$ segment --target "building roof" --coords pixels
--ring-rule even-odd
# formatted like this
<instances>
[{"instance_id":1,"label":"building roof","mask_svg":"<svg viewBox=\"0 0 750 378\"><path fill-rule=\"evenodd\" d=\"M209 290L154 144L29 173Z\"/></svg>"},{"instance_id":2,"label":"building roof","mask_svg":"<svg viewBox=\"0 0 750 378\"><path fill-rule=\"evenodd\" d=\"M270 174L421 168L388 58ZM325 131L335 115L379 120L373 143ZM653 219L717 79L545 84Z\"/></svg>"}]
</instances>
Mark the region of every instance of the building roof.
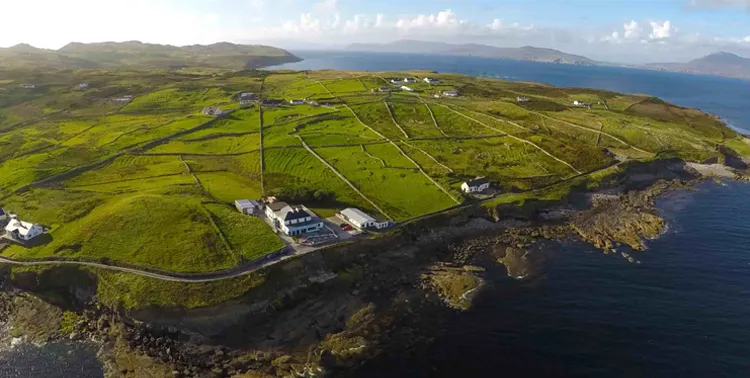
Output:
<instances>
[{"instance_id":1,"label":"building roof","mask_svg":"<svg viewBox=\"0 0 750 378\"><path fill-rule=\"evenodd\" d=\"M269 204L266 206L272 210L272 211L276 212L281 210L284 208L290 206L285 202L277 202Z\"/></svg>"},{"instance_id":2,"label":"building roof","mask_svg":"<svg viewBox=\"0 0 750 378\"><path fill-rule=\"evenodd\" d=\"M321 223L321 220L316 218L314 218L310 221L297 223L290 225L289 225L286 227L295 228L306 227L311 225Z\"/></svg>"},{"instance_id":3,"label":"building roof","mask_svg":"<svg viewBox=\"0 0 750 378\"><path fill-rule=\"evenodd\" d=\"M5 215L5 212L3 208L0 208L0 216Z\"/></svg>"},{"instance_id":4,"label":"building roof","mask_svg":"<svg viewBox=\"0 0 750 378\"><path fill-rule=\"evenodd\" d=\"M252 201L244 199L242 200L237 200L236 199L235 204L243 208L252 207L259 207L259 203L256 201Z\"/></svg>"},{"instance_id":5,"label":"building roof","mask_svg":"<svg viewBox=\"0 0 750 378\"><path fill-rule=\"evenodd\" d=\"M268 105L279 105L285 102L283 101L285 100L271 99L267 99L263 101L263 104Z\"/></svg>"},{"instance_id":6,"label":"building roof","mask_svg":"<svg viewBox=\"0 0 750 378\"><path fill-rule=\"evenodd\" d=\"M30 223L21 221L17 219L13 219L6 225L5 230L8 232L12 232L17 231L20 235L25 236L27 235L30 229L37 225Z\"/></svg>"},{"instance_id":7,"label":"building roof","mask_svg":"<svg viewBox=\"0 0 750 378\"><path fill-rule=\"evenodd\" d=\"M376 222L376 220L367 214L356 208L348 208L341 211L340 213L348 219L356 223L360 224L364 224L374 222Z\"/></svg>"},{"instance_id":8,"label":"building roof","mask_svg":"<svg viewBox=\"0 0 750 378\"><path fill-rule=\"evenodd\" d=\"M486 178L475 178L477 179L467 181L466 184L470 187L478 187L482 185L490 183L488 182L490 181Z\"/></svg>"},{"instance_id":9,"label":"building roof","mask_svg":"<svg viewBox=\"0 0 750 378\"><path fill-rule=\"evenodd\" d=\"M302 219L313 216L301 207L295 207L287 206L277 212L278 218L282 220L287 221Z\"/></svg>"}]
</instances>

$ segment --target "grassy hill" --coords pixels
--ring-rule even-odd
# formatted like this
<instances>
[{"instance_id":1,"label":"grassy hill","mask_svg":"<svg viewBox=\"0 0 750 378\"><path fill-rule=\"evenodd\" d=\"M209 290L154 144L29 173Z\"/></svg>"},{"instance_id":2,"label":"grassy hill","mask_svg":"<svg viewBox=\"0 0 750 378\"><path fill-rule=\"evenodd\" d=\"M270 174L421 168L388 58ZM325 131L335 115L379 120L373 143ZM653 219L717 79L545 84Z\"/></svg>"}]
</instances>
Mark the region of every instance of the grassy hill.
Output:
<instances>
[{"instance_id":1,"label":"grassy hill","mask_svg":"<svg viewBox=\"0 0 750 378\"><path fill-rule=\"evenodd\" d=\"M277 194L327 217L346 207L357 207L379 218L401 222L472 201L460 191L461 182L479 176L487 176L502 193L497 199L510 202L531 190L561 183L593 171L592 181L604 177L603 170L619 161L675 156L698 162L730 152L748 156L750 142L721 123L716 117L647 96L424 72L390 73L319 71L305 73L248 71L213 73L174 71L87 70L35 71L2 68L0 84L0 205L24 219L51 227L47 240L33 247L12 246L1 253L17 258L53 256L107 259L178 271L206 271L228 268L277 250L283 244L263 222L239 215L231 206L233 200ZM235 95L248 90L265 99L306 99L328 106L288 105L260 110L258 103L241 109ZM154 51L151 59L180 55L206 57L215 49L242 54L246 47L213 45ZM414 83L415 92L382 93L374 90L389 85L388 78L408 76L440 78L441 84ZM82 60L105 62L99 55L105 46L69 45L64 50ZM203 107L213 105L234 111L222 119L200 114ZM106 54L110 63L128 61L128 53ZM50 54L19 46L17 54ZM443 90L458 90L458 99L441 96ZM127 94L134 97L128 104L112 100ZM573 106L573 101L585 101L590 107ZM91 84L85 91L77 87L82 81ZM153 49L133 42L132 49ZM21 88L22 83L34 83L37 88ZM565 195L571 188L567 186L554 195Z\"/></svg>"},{"instance_id":2,"label":"grassy hill","mask_svg":"<svg viewBox=\"0 0 750 378\"><path fill-rule=\"evenodd\" d=\"M174 46L143 43L136 41L118 43L112 42L85 44L81 43L71 43L58 50L39 49L23 44L0 50L0 65L7 67L69 69L95 69L129 67L134 68L153 68L170 69L192 67L202 67L235 70L250 69L296 61L298 58L284 50L268 46L254 45L240 45L223 42L205 46L197 45L178 47Z\"/></svg>"}]
</instances>

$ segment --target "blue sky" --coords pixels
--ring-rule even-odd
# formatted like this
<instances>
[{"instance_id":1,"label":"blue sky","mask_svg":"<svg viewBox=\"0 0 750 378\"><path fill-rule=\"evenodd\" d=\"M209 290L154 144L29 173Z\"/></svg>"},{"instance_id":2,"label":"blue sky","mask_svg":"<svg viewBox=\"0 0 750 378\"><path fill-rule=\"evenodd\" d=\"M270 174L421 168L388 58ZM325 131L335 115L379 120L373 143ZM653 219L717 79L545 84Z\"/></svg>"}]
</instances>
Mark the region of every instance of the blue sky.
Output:
<instances>
[{"instance_id":1,"label":"blue sky","mask_svg":"<svg viewBox=\"0 0 750 378\"><path fill-rule=\"evenodd\" d=\"M97 0L0 0L3 21L0 25L0 47L23 42L39 47L58 48L71 41L87 42L136 40L179 45L224 41L269 44L292 49L311 48L335 48L356 42L388 42L400 39L416 39L466 43L470 42L512 47L526 45L554 48L599 59L626 62L678 61L721 50L731 51L750 58L750 0L405 0L131 0L119 3ZM34 14L30 23L28 14Z\"/></svg>"}]
</instances>

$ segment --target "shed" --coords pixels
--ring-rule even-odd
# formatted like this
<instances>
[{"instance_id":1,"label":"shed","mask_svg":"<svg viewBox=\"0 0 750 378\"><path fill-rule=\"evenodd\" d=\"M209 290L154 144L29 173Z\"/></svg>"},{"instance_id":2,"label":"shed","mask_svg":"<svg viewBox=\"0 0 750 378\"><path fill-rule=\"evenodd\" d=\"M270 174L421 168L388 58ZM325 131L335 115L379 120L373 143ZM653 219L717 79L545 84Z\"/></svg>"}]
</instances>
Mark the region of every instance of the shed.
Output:
<instances>
[{"instance_id":1,"label":"shed","mask_svg":"<svg viewBox=\"0 0 750 378\"><path fill-rule=\"evenodd\" d=\"M242 214L249 215L255 215L261 207L260 203L257 201L244 199L235 201L235 206Z\"/></svg>"},{"instance_id":2,"label":"shed","mask_svg":"<svg viewBox=\"0 0 750 378\"><path fill-rule=\"evenodd\" d=\"M373 218L367 214L356 208L348 208L343 210L339 213L339 217L355 226L356 227L361 229L363 228L374 227L378 225L378 222Z\"/></svg>"},{"instance_id":3,"label":"shed","mask_svg":"<svg viewBox=\"0 0 750 378\"><path fill-rule=\"evenodd\" d=\"M443 91L442 94L448 97L458 97L459 95L459 93L457 91L453 90L445 90L447 91Z\"/></svg>"}]
</instances>

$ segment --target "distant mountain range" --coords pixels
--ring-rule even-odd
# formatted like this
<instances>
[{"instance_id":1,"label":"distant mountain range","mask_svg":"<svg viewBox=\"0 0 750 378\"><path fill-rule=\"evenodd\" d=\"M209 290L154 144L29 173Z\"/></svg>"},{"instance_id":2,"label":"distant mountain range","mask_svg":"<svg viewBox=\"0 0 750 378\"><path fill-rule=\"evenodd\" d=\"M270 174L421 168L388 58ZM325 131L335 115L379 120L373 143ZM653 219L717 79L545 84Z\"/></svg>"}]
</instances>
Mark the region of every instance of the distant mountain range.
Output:
<instances>
[{"instance_id":1,"label":"distant mountain range","mask_svg":"<svg viewBox=\"0 0 750 378\"><path fill-rule=\"evenodd\" d=\"M558 50L528 46L517 48L504 48L478 44L456 44L407 40L403 40L385 44L353 44L346 47L346 49L352 51L434 54L441 55L471 56L492 58L555 63L585 65L592 65L597 63L593 60L583 56L564 53Z\"/></svg>"},{"instance_id":2,"label":"distant mountain range","mask_svg":"<svg viewBox=\"0 0 750 378\"><path fill-rule=\"evenodd\" d=\"M273 47L257 45L241 45L223 42L209 45L196 45L179 47L167 45L149 44L136 41L116 43L111 42L87 44L79 43L71 43L58 50L41 49L25 44L21 44L8 48L0 48L0 66L5 67L47 68L64 69L92 69L126 67L139 68L170 68L199 67L229 69L237 70L257 68L302 60L287 51Z\"/></svg>"},{"instance_id":3,"label":"distant mountain range","mask_svg":"<svg viewBox=\"0 0 750 378\"><path fill-rule=\"evenodd\" d=\"M649 68L692 73L707 74L745 78L750 78L750 60L728 52L718 52L707 56L684 63L658 63L645 65Z\"/></svg>"},{"instance_id":4,"label":"distant mountain range","mask_svg":"<svg viewBox=\"0 0 750 378\"><path fill-rule=\"evenodd\" d=\"M640 65L629 65L614 63L599 62L583 56L570 54L553 49L541 48L526 46L518 48L505 48L479 44L456 44L410 40L402 40L384 44L351 44L344 48L350 51L404 53L468 56L530 61L582 65L596 65L621 66L702 74L707 74L743 78L750 78L750 60L728 52L720 52L684 63L659 63Z\"/></svg>"}]
</instances>

